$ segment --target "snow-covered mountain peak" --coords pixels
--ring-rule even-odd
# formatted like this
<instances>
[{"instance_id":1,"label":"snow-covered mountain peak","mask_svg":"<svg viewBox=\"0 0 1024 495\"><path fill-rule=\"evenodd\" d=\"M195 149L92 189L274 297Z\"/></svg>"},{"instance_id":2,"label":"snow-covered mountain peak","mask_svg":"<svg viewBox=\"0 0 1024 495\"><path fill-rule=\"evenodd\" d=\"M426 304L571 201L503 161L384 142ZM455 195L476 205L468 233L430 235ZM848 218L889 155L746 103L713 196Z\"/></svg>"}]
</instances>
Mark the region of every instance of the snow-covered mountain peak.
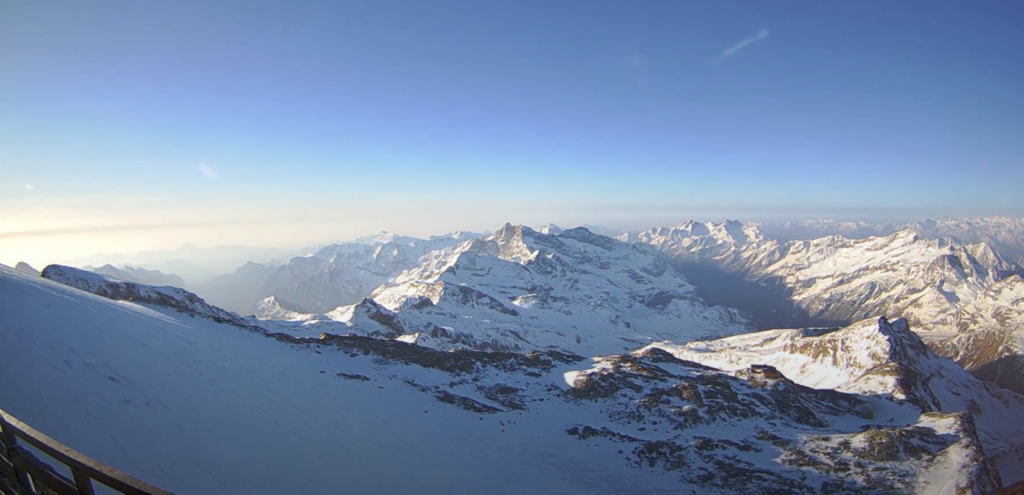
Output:
<instances>
[{"instance_id":1,"label":"snow-covered mountain peak","mask_svg":"<svg viewBox=\"0 0 1024 495\"><path fill-rule=\"evenodd\" d=\"M677 357L729 369L740 361L744 365L755 364L760 359L774 362L786 376L812 387L865 392L859 381L880 370L887 371L877 375L888 380L885 384L872 383L871 390L894 394L899 399L908 400L897 368L916 366L930 358L930 352L919 337L911 331L905 319L896 319L890 322L884 316L862 321L841 329L770 330L707 342L699 342L676 346L657 344L651 346L669 349Z\"/></svg>"},{"instance_id":2,"label":"snow-covered mountain peak","mask_svg":"<svg viewBox=\"0 0 1024 495\"><path fill-rule=\"evenodd\" d=\"M381 231L374 234L357 238L355 242L363 244L376 245L374 244L396 242L396 238L400 242L405 237L388 231Z\"/></svg>"},{"instance_id":3,"label":"snow-covered mountain peak","mask_svg":"<svg viewBox=\"0 0 1024 495\"><path fill-rule=\"evenodd\" d=\"M429 241L451 241L449 240L461 241L482 236L478 233L469 231L459 230L441 235L432 235L426 239Z\"/></svg>"},{"instance_id":4,"label":"snow-covered mountain peak","mask_svg":"<svg viewBox=\"0 0 1024 495\"><path fill-rule=\"evenodd\" d=\"M612 251L621 242L606 236L595 234L585 227L578 227L562 231L556 237L575 240L579 242L591 245L607 251Z\"/></svg>"},{"instance_id":5,"label":"snow-covered mountain peak","mask_svg":"<svg viewBox=\"0 0 1024 495\"><path fill-rule=\"evenodd\" d=\"M478 240L469 247L469 251L484 254L493 255L505 260L522 264L532 260L538 255L538 249L534 246L538 240L550 237L523 225L514 225L506 223L503 227L494 233Z\"/></svg>"},{"instance_id":6,"label":"snow-covered mountain peak","mask_svg":"<svg viewBox=\"0 0 1024 495\"><path fill-rule=\"evenodd\" d=\"M419 266L405 271L372 293L372 298L406 322L407 327L423 334L442 334L444 338L434 339L430 345L511 350L541 349L551 347L576 351L619 351L628 346L650 341L656 335L682 339L703 335L736 333L750 326L735 310L708 306L695 295L693 286L659 253L649 246L627 244L582 228L568 229L559 234L544 234L527 227L508 224L491 235L432 252L421 257Z\"/></svg>"},{"instance_id":7,"label":"snow-covered mountain peak","mask_svg":"<svg viewBox=\"0 0 1024 495\"><path fill-rule=\"evenodd\" d=\"M557 234L561 233L564 229L553 223L549 223L535 229L537 231L544 234Z\"/></svg>"},{"instance_id":8,"label":"snow-covered mountain peak","mask_svg":"<svg viewBox=\"0 0 1024 495\"><path fill-rule=\"evenodd\" d=\"M766 238L755 224L748 224L733 220L720 223L708 222L702 223L691 220L673 227L657 227L646 231L618 236L619 240L629 242L639 242L652 245L661 249L677 250L682 249L694 250L699 248L712 247L719 251L726 247L741 247L748 244L762 241Z\"/></svg>"},{"instance_id":9,"label":"snow-covered mountain peak","mask_svg":"<svg viewBox=\"0 0 1024 495\"><path fill-rule=\"evenodd\" d=\"M306 321L316 317L314 315L307 314L302 312L301 308L294 307L286 301L283 301L276 296L271 295L259 301L256 306L254 314L257 318L262 319L285 321Z\"/></svg>"}]
</instances>

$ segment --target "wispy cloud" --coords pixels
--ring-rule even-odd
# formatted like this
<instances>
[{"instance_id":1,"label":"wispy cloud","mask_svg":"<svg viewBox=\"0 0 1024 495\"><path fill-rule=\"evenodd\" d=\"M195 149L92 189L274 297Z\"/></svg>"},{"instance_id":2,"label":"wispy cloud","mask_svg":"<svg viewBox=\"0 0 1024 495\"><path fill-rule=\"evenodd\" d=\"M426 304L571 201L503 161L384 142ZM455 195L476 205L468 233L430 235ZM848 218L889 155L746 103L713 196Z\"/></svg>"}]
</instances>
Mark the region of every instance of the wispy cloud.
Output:
<instances>
[{"instance_id":1,"label":"wispy cloud","mask_svg":"<svg viewBox=\"0 0 1024 495\"><path fill-rule=\"evenodd\" d=\"M218 173L204 162L200 164L200 172L205 176L211 179L218 179Z\"/></svg>"},{"instance_id":2,"label":"wispy cloud","mask_svg":"<svg viewBox=\"0 0 1024 495\"><path fill-rule=\"evenodd\" d=\"M743 40L733 45L722 52L713 62L720 62L726 58L736 53L742 49L761 40L771 35L767 29L761 29L753 36Z\"/></svg>"},{"instance_id":3,"label":"wispy cloud","mask_svg":"<svg viewBox=\"0 0 1024 495\"><path fill-rule=\"evenodd\" d=\"M27 184L24 186L27 191L32 191L35 189L35 185L30 183L31 184Z\"/></svg>"}]
</instances>

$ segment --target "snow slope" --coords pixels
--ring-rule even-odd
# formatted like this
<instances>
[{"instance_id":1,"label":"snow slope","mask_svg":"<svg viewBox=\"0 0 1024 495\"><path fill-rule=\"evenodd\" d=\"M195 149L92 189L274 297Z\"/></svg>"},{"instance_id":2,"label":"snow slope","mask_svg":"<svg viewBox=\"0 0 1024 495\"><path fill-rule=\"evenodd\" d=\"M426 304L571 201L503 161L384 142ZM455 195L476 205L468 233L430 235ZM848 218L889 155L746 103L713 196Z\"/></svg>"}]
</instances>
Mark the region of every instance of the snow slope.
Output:
<instances>
[{"instance_id":1,"label":"snow slope","mask_svg":"<svg viewBox=\"0 0 1024 495\"><path fill-rule=\"evenodd\" d=\"M593 359L549 351L538 353L443 352L390 340L355 337L304 339L249 330L157 305L112 300L0 267L0 407L77 450L177 493L610 493L875 493L983 494L1001 483L981 448L970 414L921 413L918 408L879 396L858 396L715 370L678 360L658 349ZM103 279L89 283L96 289L112 282Z\"/></svg>"}]
</instances>

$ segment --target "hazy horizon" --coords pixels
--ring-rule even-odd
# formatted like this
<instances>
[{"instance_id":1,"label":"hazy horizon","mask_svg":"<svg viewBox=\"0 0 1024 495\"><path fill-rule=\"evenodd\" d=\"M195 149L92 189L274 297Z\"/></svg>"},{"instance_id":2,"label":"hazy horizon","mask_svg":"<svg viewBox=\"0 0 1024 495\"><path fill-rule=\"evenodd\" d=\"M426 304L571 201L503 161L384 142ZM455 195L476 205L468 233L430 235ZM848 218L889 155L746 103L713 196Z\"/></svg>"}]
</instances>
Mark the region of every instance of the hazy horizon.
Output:
<instances>
[{"instance_id":1,"label":"hazy horizon","mask_svg":"<svg viewBox=\"0 0 1024 495\"><path fill-rule=\"evenodd\" d=\"M703 218L681 217L677 220L649 224L629 223L557 222L526 222L504 221L478 224L479 228L458 228L431 230L422 228L361 230L350 233L299 240L277 236L279 242L270 242L258 232L253 232L252 225L239 225L241 236L223 232L206 238L206 243L187 236L194 234L196 226L187 226L179 230L165 226L154 226L145 228L113 229L108 231L31 233L20 234L0 233L0 264L13 266L19 262L25 262L38 269L50 264L59 263L86 264L81 260L123 257L154 251L174 251L189 245L202 249L229 247L280 249L293 251L340 242L351 242L360 238L386 232L398 235L423 238L457 232L490 233L508 223L536 228L553 225L563 228L585 227L603 234L602 229L617 233L644 231L652 228L677 226L689 221L718 223L733 220L746 223L775 224L785 222L797 223L818 221L861 222L872 224L901 224L932 219L1007 218L1024 218L1004 215L981 216L941 216L867 220L830 216L768 220L755 220L738 217ZM224 229L225 225L210 224L208 228ZM48 249L39 249L48 240ZM105 265L110 261L94 261ZM56 239L69 242L51 242ZM123 236L119 240L110 236ZM103 246L115 246L105 250ZM155 231L158 235L146 234Z\"/></svg>"},{"instance_id":2,"label":"hazy horizon","mask_svg":"<svg viewBox=\"0 0 1024 495\"><path fill-rule=\"evenodd\" d=\"M5 3L0 9L0 175L0 261L65 259L76 255L170 248L184 243L298 246L351 238L382 230L420 236L456 230L489 230L506 223L598 225L634 231L691 219L769 221L830 217L842 220L905 221L933 217L1024 215L1017 186L1024 181L1024 97L1024 35L1019 28L1024 12L1016 4L984 3L965 10L958 3L913 1L871 6L838 2L801 2L797 9L768 3L618 2L565 1L556 4L452 2L333 2L298 6L275 1L118 5Z\"/></svg>"}]
</instances>

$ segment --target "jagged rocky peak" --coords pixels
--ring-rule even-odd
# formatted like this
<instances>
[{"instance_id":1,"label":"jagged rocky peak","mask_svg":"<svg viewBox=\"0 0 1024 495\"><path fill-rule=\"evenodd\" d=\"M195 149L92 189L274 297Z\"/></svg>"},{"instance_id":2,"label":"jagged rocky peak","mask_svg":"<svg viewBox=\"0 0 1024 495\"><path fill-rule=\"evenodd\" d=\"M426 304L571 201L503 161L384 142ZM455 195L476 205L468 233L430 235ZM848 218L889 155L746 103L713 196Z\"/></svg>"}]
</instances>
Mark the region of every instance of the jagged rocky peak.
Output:
<instances>
[{"instance_id":1,"label":"jagged rocky peak","mask_svg":"<svg viewBox=\"0 0 1024 495\"><path fill-rule=\"evenodd\" d=\"M40 272L27 263L22 261L20 261L15 265L14 269L23 273L35 276L39 276Z\"/></svg>"},{"instance_id":2,"label":"jagged rocky peak","mask_svg":"<svg viewBox=\"0 0 1024 495\"><path fill-rule=\"evenodd\" d=\"M848 324L878 314L901 315L930 343L970 333L1015 332L1024 326L1024 304L1017 304L1007 290L995 290L1005 278L1024 273L1020 265L1009 263L986 241L968 245L953 236L928 237L913 229L905 228L880 236L853 239L837 235L780 243L771 239L756 240L740 245L723 236L678 237L664 236L639 239L676 259L688 277L714 297L707 297L716 304L737 307L754 315L762 329L788 326ZM937 346L945 355L966 357L962 362L974 371L1002 357L989 353L990 361L974 359L987 354L984 349L960 348ZM986 339L958 338L956 344L978 345ZM852 224L837 230L845 232L863 227ZM1015 347L1024 349L1024 334L1018 333L1022 342ZM1024 377L1024 371L1014 373Z\"/></svg>"},{"instance_id":3,"label":"jagged rocky peak","mask_svg":"<svg viewBox=\"0 0 1024 495\"><path fill-rule=\"evenodd\" d=\"M490 235L472 241L464 251L477 254L497 257L507 261L518 263L526 263L535 259L539 251L535 245L538 238L545 238L550 236L536 231L528 227L506 223L502 228Z\"/></svg>"},{"instance_id":4,"label":"jagged rocky peak","mask_svg":"<svg viewBox=\"0 0 1024 495\"><path fill-rule=\"evenodd\" d=\"M272 295L262 299L257 305L253 316L259 319L290 321L307 321L315 316L304 312L301 308L283 300L277 296Z\"/></svg>"},{"instance_id":5,"label":"jagged rocky peak","mask_svg":"<svg viewBox=\"0 0 1024 495\"><path fill-rule=\"evenodd\" d=\"M358 238L354 241L358 243L374 245L374 244L396 242L396 240L400 240L404 237L388 231L381 231L374 234Z\"/></svg>"},{"instance_id":6,"label":"jagged rocky peak","mask_svg":"<svg viewBox=\"0 0 1024 495\"><path fill-rule=\"evenodd\" d=\"M562 231L557 237L571 239L584 243L596 246L607 251L611 251L620 242L612 238L603 235L595 234L585 227L577 227L575 228Z\"/></svg>"},{"instance_id":7,"label":"jagged rocky peak","mask_svg":"<svg viewBox=\"0 0 1024 495\"><path fill-rule=\"evenodd\" d=\"M510 350L528 350L552 347L569 350L612 352L651 341L654 336L691 336L725 335L750 330L749 322L739 313L727 308L708 306L696 296L692 287L664 256L648 246L627 244L582 228L568 229L557 235L543 234L527 227L506 224L494 234L426 254L419 261L419 265L405 271L374 291L371 296L406 322L413 333L441 335L433 340L420 339L418 343L442 348L461 347L472 341L474 348L496 348ZM459 336L445 344L443 339L453 335Z\"/></svg>"},{"instance_id":8,"label":"jagged rocky peak","mask_svg":"<svg viewBox=\"0 0 1024 495\"><path fill-rule=\"evenodd\" d=\"M545 225L534 229L537 231L544 234L560 234L563 230L562 228L552 223L549 223Z\"/></svg>"},{"instance_id":9,"label":"jagged rocky peak","mask_svg":"<svg viewBox=\"0 0 1024 495\"><path fill-rule=\"evenodd\" d=\"M704 247L715 246L734 246L738 247L766 240L757 225L730 220L721 223L707 222L697 222L693 219L673 227L657 227L646 231L619 236L618 240L630 242L640 242L653 245L670 253L683 249L692 249L698 246Z\"/></svg>"},{"instance_id":10,"label":"jagged rocky peak","mask_svg":"<svg viewBox=\"0 0 1024 495\"><path fill-rule=\"evenodd\" d=\"M708 223L698 222L694 220L689 220L676 227L667 229L657 228L659 232L676 230L688 233L688 234L696 236L705 235L709 235L711 231Z\"/></svg>"}]
</instances>

